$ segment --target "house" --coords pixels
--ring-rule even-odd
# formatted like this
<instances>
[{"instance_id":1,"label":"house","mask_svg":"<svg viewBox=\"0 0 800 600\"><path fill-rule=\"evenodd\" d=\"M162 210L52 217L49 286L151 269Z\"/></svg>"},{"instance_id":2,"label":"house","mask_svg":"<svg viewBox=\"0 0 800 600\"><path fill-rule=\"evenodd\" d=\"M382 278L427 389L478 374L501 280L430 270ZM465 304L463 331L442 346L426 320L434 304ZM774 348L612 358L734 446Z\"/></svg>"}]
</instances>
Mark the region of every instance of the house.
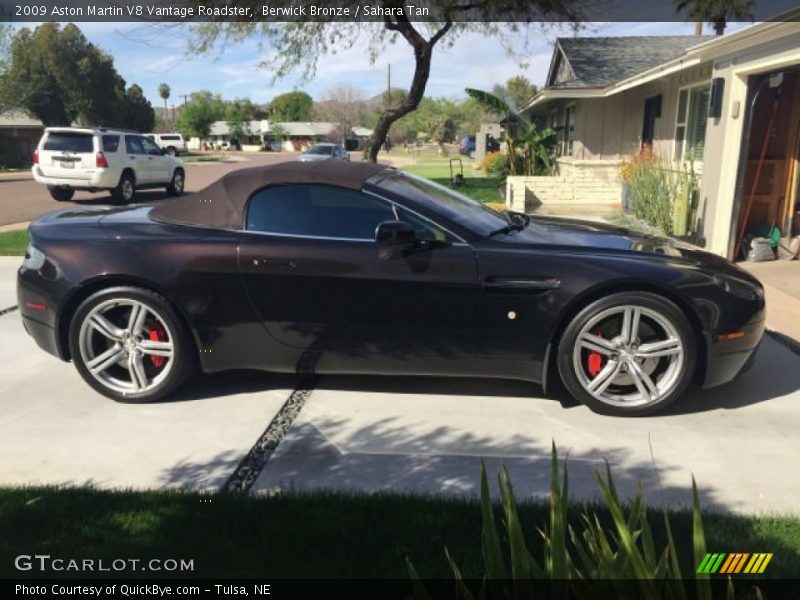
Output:
<instances>
[{"instance_id":1,"label":"house","mask_svg":"<svg viewBox=\"0 0 800 600\"><path fill-rule=\"evenodd\" d=\"M329 122L271 122L267 120L259 120L246 122L243 127L246 134L243 139L239 140L243 150L252 151L257 151L269 146L272 150L298 151L313 143L328 140L336 135L336 124ZM226 121L217 121L212 124L207 141L213 148L231 140L230 127ZM353 127L348 138L356 142L350 150L359 148L372 134L371 130L361 127ZM201 143L199 139L193 138L193 147L199 148Z\"/></svg>"},{"instance_id":2,"label":"house","mask_svg":"<svg viewBox=\"0 0 800 600\"><path fill-rule=\"evenodd\" d=\"M28 116L22 110L10 110L0 114L0 168L20 168L29 167L32 163L33 153L44 131L44 126L40 120Z\"/></svg>"},{"instance_id":3,"label":"house","mask_svg":"<svg viewBox=\"0 0 800 600\"><path fill-rule=\"evenodd\" d=\"M516 209L559 208L576 212L606 212L621 205L624 190L620 170L623 161L638 154L645 146L674 170L691 170L699 179L695 203L694 240L714 252L727 257L741 256L741 234L775 224L785 236L800 234L800 219L796 213L800 130L800 11L791 11L775 21L759 23L721 37L676 36L601 38L561 38L556 42L545 86L523 107L528 118L559 129L557 172L553 177L509 178L506 202Z\"/></svg>"}]
</instances>

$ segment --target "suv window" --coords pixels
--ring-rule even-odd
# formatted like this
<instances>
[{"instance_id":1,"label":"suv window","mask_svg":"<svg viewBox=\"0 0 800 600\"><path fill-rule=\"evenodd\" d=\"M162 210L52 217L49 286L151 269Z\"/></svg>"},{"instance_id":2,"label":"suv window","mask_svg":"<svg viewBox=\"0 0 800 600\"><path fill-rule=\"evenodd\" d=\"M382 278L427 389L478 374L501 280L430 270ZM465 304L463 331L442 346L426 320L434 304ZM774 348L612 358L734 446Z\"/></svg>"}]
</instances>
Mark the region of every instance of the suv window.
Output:
<instances>
[{"instance_id":1,"label":"suv window","mask_svg":"<svg viewBox=\"0 0 800 600\"><path fill-rule=\"evenodd\" d=\"M160 138L162 140L173 141L178 141L181 139L179 135L161 135Z\"/></svg>"},{"instance_id":2,"label":"suv window","mask_svg":"<svg viewBox=\"0 0 800 600\"><path fill-rule=\"evenodd\" d=\"M143 138L138 136L126 135L125 138L126 148L126 152L130 154L145 154L145 152L142 143Z\"/></svg>"},{"instance_id":3,"label":"suv window","mask_svg":"<svg viewBox=\"0 0 800 600\"><path fill-rule=\"evenodd\" d=\"M65 151L79 153L93 153L93 135L88 133L66 132L49 132L42 149L46 151Z\"/></svg>"},{"instance_id":4,"label":"suv window","mask_svg":"<svg viewBox=\"0 0 800 600\"><path fill-rule=\"evenodd\" d=\"M356 191L332 186L300 184L270 187L257 192L250 200L248 207L246 229L252 231L289 235L366 240L374 239L375 229L380 222L396 219L390 203Z\"/></svg>"},{"instance_id":5,"label":"suv window","mask_svg":"<svg viewBox=\"0 0 800 600\"><path fill-rule=\"evenodd\" d=\"M144 150L148 155L162 155L161 149L151 140L145 137L141 138L141 139Z\"/></svg>"},{"instance_id":6,"label":"suv window","mask_svg":"<svg viewBox=\"0 0 800 600\"><path fill-rule=\"evenodd\" d=\"M103 135L102 138L103 151L112 153L117 152L120 140L120 136L116 135Z\"/></svg>"}]
</instances>

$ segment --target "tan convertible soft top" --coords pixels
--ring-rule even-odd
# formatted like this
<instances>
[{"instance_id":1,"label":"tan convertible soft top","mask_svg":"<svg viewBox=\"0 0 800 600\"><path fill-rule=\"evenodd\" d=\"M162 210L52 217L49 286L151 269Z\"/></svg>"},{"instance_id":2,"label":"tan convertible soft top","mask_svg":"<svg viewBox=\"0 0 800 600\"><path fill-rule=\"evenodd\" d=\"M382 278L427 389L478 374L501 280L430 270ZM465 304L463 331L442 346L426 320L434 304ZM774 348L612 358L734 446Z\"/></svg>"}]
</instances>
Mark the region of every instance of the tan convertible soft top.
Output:
<instances>
[{"instance_id":1,"label":"tan convertible soft top","mask_svg":"<svg viewBox=\"0 0 800 600\"><path fill-rule=\"evenodd\" d=\"M251 195L260 189L270 185L302 183L324 184L360 190L367 179L388 168L384 165L367 162L348 162L337 160L326 160L315 162L290 161L268 166L248 168L232 171L202 190L158 204L149 214L152 219L165 222L225 229L242 229L244 225L246 205Z\"/></svg>"}]
</instances>

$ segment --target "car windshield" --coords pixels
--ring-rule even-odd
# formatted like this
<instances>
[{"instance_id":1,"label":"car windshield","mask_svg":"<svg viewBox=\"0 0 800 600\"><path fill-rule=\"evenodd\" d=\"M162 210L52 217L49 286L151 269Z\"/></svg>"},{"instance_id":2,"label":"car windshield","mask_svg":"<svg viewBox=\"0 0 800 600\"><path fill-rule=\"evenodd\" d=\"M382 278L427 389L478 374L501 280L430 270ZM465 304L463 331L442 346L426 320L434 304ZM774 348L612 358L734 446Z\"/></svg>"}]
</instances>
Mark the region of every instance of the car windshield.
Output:
<instances>
[{"instance_id":1,"label":"car windshield","mask_svg":"<svg viewBox=\"0 0 800 600\"><path fill-rule=\"evenodd\" d=\"M310 147L305 153L307 154L326 155L331 155L333 151L333 146L314 145Z\"/></svg>"},{"instance_id":2,"label":"car windshield","mask_svg":"<svg viewBox=\"0 0 800 600\"><path fill-rule=\"evenodd\" d=\"M505 215L491 209L483 204L446 187L426 179L407 173L396 172L386 176L376 182L377 186L389 192L428 206L433 210L450 220L482 236L486 236L507 225L508 221Z\"/></svg>"}]
</instances>

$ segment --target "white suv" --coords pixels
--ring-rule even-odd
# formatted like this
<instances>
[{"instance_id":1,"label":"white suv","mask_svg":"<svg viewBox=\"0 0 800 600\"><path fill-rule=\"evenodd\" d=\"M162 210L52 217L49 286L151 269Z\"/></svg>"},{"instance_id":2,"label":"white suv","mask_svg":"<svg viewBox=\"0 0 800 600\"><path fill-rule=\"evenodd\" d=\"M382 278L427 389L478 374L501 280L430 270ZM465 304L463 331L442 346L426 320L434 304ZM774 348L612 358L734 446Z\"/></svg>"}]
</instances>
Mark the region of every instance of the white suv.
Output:
<instances>
[{"instance_id":1,"label":"white suv","mask_svg":"<svg viewBox=\"0 0 800 600\"><path fill-rule=\"evenodd\" d=\"M188 148L186 142L180 133L151 133L145 135L156 143L167 154L174 156L178 156L182 152L186 152Z\"/></svg>"},{"instance_id":2,"label":"white suv","mask_svg":"<svg viewBox=\"0 0 800 600\"><path fill-rule=\"evenodd\" d=\"M51 195L56 201L69 201L76 190L91 191L110 190L114 199L118 202L127 204L134 199L136 189L164 187L170 195L178 196L184 192L185 174L182 161L172 156L165 156L160 148L151 140L135 132L102 128L85 128L47 127L35 151L32 172L36 181L47 185Z\"/></svg>"}]
</instances>

